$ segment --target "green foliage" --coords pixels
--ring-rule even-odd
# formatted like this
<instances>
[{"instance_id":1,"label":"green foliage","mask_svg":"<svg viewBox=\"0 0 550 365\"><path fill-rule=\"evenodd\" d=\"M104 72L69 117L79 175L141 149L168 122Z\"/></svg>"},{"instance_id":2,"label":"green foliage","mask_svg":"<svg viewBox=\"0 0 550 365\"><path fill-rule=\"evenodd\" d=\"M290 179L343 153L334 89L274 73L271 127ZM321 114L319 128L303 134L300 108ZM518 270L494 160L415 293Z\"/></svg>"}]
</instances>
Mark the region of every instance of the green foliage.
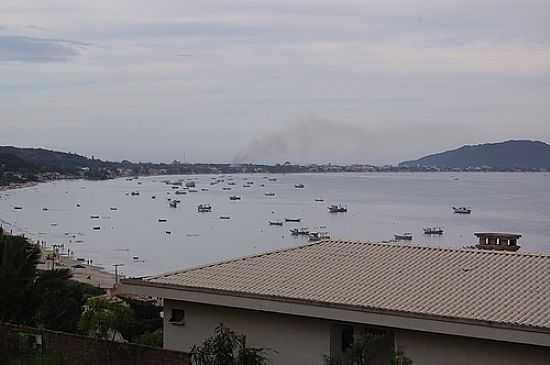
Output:
<instances>
[{"instance_id":1,"label":"green foliage","mask_svg":"<svg viewBox=\"0 0 550 365\"><path fill-rule=\"evenodd\" d=\"M0 361L0 364L5 365L64 365L66 364L63 360L62 356L59 354L40 354L29 357L29 356L20 357L12 359L7 359L5 364Z\"/></svg>"},{"instance_id":2,"label":"green foliage","mask_svg":"<svg viewBox=\"0 0 550 365\"><path fill-rule=\"evenodd\" d=\"M162 308L158 306L153 302L127 298L124 298L125 303L131 308L134 314L134 320L128 324L124 330L123 337L131 342L140 342L139 338L142 336L150 340L154 338L153 334L160 329L162 329L162 319L160 315ZM162 337L161 335L160 340L161 348L162 344ZM158 338L155 343L159 343Z\"/></svg>"},{"instance_id":3,"label":"green foliage","mask_svg":"<svg viewBox=\"0 0 550 365\"><path fill-rule=\"evenodd\" d=\"M11 321L29 325L33 319L33 306L35 302L34 291L34 287L37 274L36 267L40 259L40 249L25 238L20 236L0 235L0 294L0 321Z\"/></svg>"},{"instance_id":4,"label":"green foliage","mask_svg":"<svg viewBox=\"0 0 550 365\"><path fill-rule=\"evenodd\" d=\"M115 302L105 297L95 297L89 299L86 303L80 319L79 328L83 333L105 339L115 340L117 333L121 334L126 339L128 338L125 336L135 320L134 313L130 307L123 303Z\"/></svg>"},{"instance_id":5,"label":"green foliage","mask_svg":"<svg viewBox=\"0 0 550 365\"><path fill-rule=\"evenodd\" d=\"M160 328L152 332L146 332L135 338L133 341L135 343L148 346L162 348L163 346L163 332L162 328Z\"/></svg>"},{"instance_id":6,"label":"green foliage","mask_svg":"<svg viewBox=\"0 0 550 365\"><path fill-rule=\"evenodd\" d=\"M246 337L238 334L220 324L215 331L215 335L209 338L200 346L194 346L191 352L191 356L192 362L196 365L264 365L269 363L265 354L265 349L246 347Z\"/></svg>"},{"instance_id":7,"label":"green foliage","mask_svg":"<svg viewBox=\"0 0 550 365\"><path fill-rule=\"evenodd\" d=\"M384 332L368 332L357 338L356 338L351 348L346 351L342 356L336 357L325 356L324 361L324 365L370 365L377 364L381 362L394 365L411 365L414 363L400 351L396 352L386 353L388 342L391 338L391 334Z\"/></svg>"}]
</instances>

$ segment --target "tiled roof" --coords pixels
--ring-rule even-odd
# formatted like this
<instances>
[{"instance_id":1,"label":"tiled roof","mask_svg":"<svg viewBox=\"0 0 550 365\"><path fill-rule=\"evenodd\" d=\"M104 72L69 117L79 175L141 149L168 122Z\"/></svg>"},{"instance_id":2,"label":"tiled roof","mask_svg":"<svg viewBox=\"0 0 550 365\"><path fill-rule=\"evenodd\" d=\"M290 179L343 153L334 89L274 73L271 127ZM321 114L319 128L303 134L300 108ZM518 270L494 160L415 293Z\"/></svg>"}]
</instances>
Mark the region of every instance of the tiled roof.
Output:
<instances>
[{"instance_id":1,"label":"tiled roof","mask_svg":"<svg viewBox=\"0 0 550 365\"><path fill-rule=\"evenodd\" d=\"M229 294L258 296L270 299L307 301L320 305L339 305L353 308L450 319L483 321L516 327L533 327L550 330L550 256L542 255L463 249L459 250L346 241L323 241L314 244L252 256L188 270L144 279L148 284L214 290Z\"/></svg>"}]
</instances>

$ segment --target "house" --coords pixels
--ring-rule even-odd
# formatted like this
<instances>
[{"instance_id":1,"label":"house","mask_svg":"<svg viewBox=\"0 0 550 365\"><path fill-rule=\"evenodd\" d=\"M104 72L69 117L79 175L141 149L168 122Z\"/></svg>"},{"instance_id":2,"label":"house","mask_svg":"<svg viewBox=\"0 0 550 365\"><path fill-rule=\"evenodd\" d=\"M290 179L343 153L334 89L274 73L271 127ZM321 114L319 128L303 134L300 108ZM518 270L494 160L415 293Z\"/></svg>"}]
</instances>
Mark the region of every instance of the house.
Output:
<instances>
[{"instance_id":1,"label":"house","mask_svg":"<svg viewBox=\"0 0 550 365\"><path fill-rule=\"evenodd\" d=\"M121 292L164 298L164 345L166 349L186 351L213 334L215 327L221 323L237 332L245 334L249 345L272 349L270 356L273 364L321 365L324 354L337 356L362 332L383 330L392 335L387 351L400 350L417 365L431 365L550 364L550 255L469 249L448 249L348 241L322 241L316 243L252 256L162 275L122 281Z\"/></svg>"}]
</instances>

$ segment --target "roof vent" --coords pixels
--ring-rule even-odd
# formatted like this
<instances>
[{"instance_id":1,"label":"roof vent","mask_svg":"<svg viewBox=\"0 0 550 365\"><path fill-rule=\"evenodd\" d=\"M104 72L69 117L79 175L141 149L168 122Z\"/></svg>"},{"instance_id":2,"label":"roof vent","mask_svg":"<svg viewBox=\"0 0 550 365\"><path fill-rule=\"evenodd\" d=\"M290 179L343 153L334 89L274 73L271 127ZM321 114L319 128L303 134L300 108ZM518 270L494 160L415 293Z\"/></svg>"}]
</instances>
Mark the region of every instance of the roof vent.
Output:
<instances>
[{"instance_id":1,"label":"roof vent","mask_svg":"<svg viewBox=\"0 0 550 365\"><path fill-rule=\"evenodd\" d=\"M516 252L520 247L517 242L521 235L522 234L498 233L475 233L475 236L479 238L479 243L475 247L479 249L509 251Z\"/></svg>"}]
</instances>

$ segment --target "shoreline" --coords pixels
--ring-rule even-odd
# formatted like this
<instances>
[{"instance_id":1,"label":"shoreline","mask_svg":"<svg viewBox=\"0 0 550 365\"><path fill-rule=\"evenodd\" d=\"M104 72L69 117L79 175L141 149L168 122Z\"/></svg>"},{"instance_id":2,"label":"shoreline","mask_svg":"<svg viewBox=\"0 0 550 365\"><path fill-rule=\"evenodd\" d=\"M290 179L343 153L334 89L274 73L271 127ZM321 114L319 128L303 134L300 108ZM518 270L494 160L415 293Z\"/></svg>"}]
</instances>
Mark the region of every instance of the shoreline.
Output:
<instances>
[{"instance_id":1,"label":"shoreline","mask_svg":"<svg viewBox=\"0 0 550 365\"><path fill-rule=\"evenodd\" d=\"M35 181L31 182L17 183L1 186L0 187L0 192L4 192L8 191L21 189L33 187L38 185L42 182L38 182Z\"/></svg>"},{"instance_id":2,"label":"shoreline","mask_svg":"<svg viewBox=\"0 0 550 365\"><path fill-rule=\"evenodd\" d=\"M87 284L104 289L113 289L115 285L115 275L107 271L102 267L96 266L83 262L72 256L57 253L55 256L55 268L69 269L72 275L71 281L72 280ZM43 270L51 270L52 260L50 257L54 254L53 248L40 246L42 254L42 262L38 265L38 269Z\"/></svg>"}]
</instances>

